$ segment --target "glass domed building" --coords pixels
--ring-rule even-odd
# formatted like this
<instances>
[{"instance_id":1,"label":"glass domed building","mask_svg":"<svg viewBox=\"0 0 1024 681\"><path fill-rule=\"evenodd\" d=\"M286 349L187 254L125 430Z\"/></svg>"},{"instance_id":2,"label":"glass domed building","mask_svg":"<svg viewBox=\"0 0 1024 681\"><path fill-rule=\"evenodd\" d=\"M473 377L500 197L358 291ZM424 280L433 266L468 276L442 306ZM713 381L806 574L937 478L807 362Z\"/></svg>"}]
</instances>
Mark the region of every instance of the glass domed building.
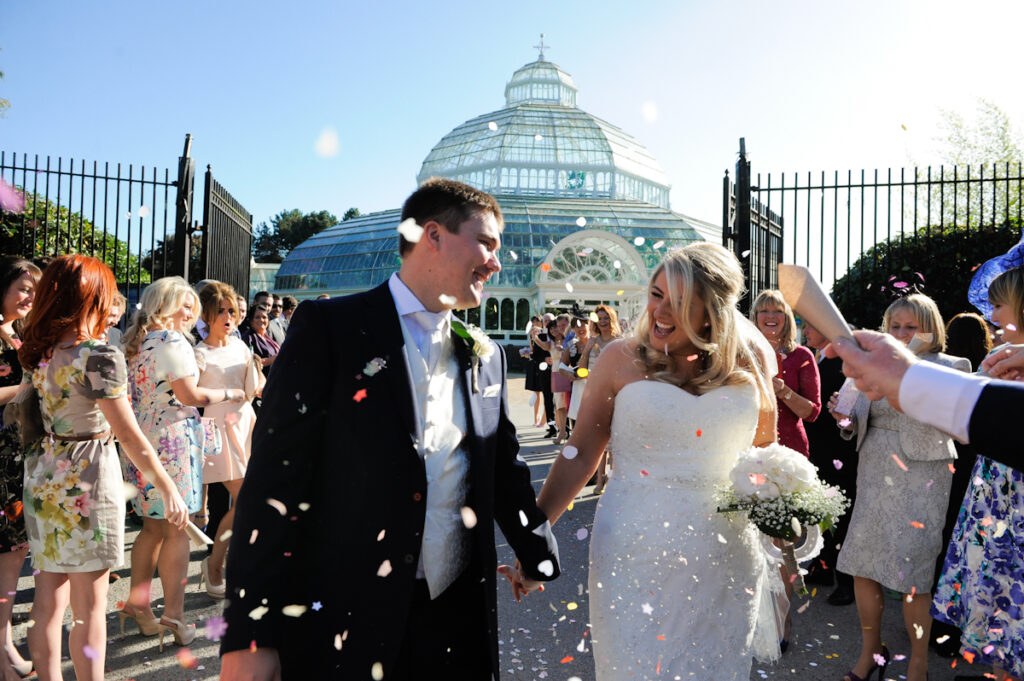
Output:
<instances>
[{"instance_id":1,"label":"glass domed building","mask_svg":"<svg viewBox=\"0 0 1024 681\"><path fill-rule=\"evenodd\" d=\"M648 274L668 250L694 241L720 238L720 227L670 211L668 181L656 159L634 138L617 127L577 107L577 88L571 76L541 55L515 72L505 88L505 108L465 121L443 137L425 158L416 182L436 176L456 179L493 194L503 209L505 224L499 256L503 269L488 282L482 309L466 311L470 321L479 324L496 340L525 342L524 328L532 313L565 309L577 302L586 309L603 302L614 304L627 319L643 301ZM354 218L316 234L289 253L277 273L275 291L306 299L322 293L338 295L364 290L382 283L399 267L397 227L400 221L400 208Z\"/></svg>"}]
</instances>

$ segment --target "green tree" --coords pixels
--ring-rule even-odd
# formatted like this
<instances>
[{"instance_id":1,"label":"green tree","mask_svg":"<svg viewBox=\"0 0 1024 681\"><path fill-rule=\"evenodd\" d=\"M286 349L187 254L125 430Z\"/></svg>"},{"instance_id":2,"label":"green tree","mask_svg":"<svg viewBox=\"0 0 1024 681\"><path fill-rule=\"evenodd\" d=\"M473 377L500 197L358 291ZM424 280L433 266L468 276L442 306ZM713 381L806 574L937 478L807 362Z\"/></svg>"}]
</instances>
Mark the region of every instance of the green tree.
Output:
<instances>
[{"instance_id":1,"label":"green tree","mask_svg":"<svg viewBox=\"0 0 1024 681\"><path fill-rule=\"evenodd\" d=\"M358 208L354 207L350 207L344 214L342 220L343 222L355 218L360 217L361 214Z\"/></svg>"},{"instance_id":2,"label":"green tree","mask_svg":"<svg viewBox=\"0 0 1024 681\"><path fill-rule=\"evenodd\" d=\"M264 222L257 225L252 251L255 261L263 263L279 263L296 246L321 231L338 223L337 218L328 211L311 212L303 215L297 208L280 213L272 218L269 225Z\"/></svg>"},{"instance_id":3,"label":"green tree","mask_svg":"<svg viewBox=\"0 0 1024 681\"><path fill-rule=\"evenodd\" d=\"M23 254L27 257L74 253L92 255L104 261L113 271L119 282L151 282L150 273L143 268L140 279L138 273L141 264L138 257L129 253L128 243L98 229L78 212L74 212L32 192L27 192L24 212L0 211L0 253L13 254Z\"/></svg>"},{"instance_id":4,"label":"green tree","mask_svg":"<svg viewBox=\"0 0 1024 681\"><path fill-rule=\"evenodd\" d=\"M174 236L170 235L165 239L158 240L153 250L147 253L142 260L142 266L145 271L149 272L153 280L163 277L173 269L172 263L174 244ZM189 255L189 273L186 278L190 282L197 282L204 278L201 259L201 239L193 239ZM169 249L166 255L166 271L165 268L165 249Z\"/></svg>"},{"instance_id":5,"label":"green tree","mask_svg":"<svg viewBox=\"0 0 1024 681\"><path fill-rule=\"evenodd\" d=\"M914 286L935 300L945 320L960 312L975 311L967 299L967 291L975 269L984 262L1009 250L1020 238L1020 225L1015 218L1000 225L977 229L957 226L940 230L934 227L930 232L923 227L915 234L909 234L880 243L866 251L834 285L832 291L833 300L849 322L858 327L876 329L880 325L885 308L903 291Z\"/></svg>"}]
</instances>

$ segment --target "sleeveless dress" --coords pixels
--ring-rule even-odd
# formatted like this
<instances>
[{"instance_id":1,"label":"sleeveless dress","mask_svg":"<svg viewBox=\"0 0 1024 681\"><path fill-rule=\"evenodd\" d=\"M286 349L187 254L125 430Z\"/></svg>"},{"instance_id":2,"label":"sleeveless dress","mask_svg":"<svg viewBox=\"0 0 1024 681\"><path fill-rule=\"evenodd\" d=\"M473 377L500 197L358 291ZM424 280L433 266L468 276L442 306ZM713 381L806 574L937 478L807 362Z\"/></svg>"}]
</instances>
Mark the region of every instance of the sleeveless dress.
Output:
<instances>
[{"instance_id":1,"label":"sleeveless dress","mask_svg":"<svg viewBox=\"0 0 1024 681\"><path fill-rule=\"evenodd\" d=\"M196 513L201 507L202 481L201 475L204 435L198 409L183 404L175 397L172 387L173 381L189 376L200 377L192 346L180 332L169 330L156 330L147 334L129 365L129 384L133 409L141 429L156 451L163 467L175 484L190 513ZM153 485L146 480L132 463L125 460L125 478L140 491L132 500L133 510L140 516L161 519L165 517L163 499Z\"/></svg>"},{"instance_id":2,"label":"sleeveless dress","mask_svg":"<svg viewBox=\"0 0 1024 681\"><path fill-rule=\"evenodd\" d=\"M3 408L0 406L0 554L27 547L27 537L23 514L22 496L23 492L24 458L17 424L3 424L2 417ZM0 388L18 385L22 382L23 372L18 356L19 339L13 336L11 345L0 338Z\"/></svg>"},{"instance_id":3,"label":"sleeveless dress","mask_svg":"<svg viewBox=\"0 0 1024 681\"><path fill-rule=\"evenodd\" d=\"M616 454L616 470L598 504L591 540L589 586L594 653L597 681L619 681L654 678L697 678L724 681L749 678L753 655L766 662L779 656L779 637L772 600L772 574L778 591L783 585L761 550L757 529L741 514L717 514L716 488L727 485L737 454L751 447L758 420L759 402L754 385L725 386L698 397L667 383L644 380L626 385L616 396L610 443Z\"/></svg>"},{"instance_id":4,"label":"sleeveless dress","mask_svg":"<svg viewBox=\"0 0 1024 681\"><path fill-rule=\"evenodd\" d=\"M126 367L122 351L98 341L86 340L77 345L55 347L48 362L40 364L31 374L31 381L39 397L44 428L50 434L25 451L24 508L33 569L56 573L80 573L114 568L122 563L125 510L124 484L118 455L112 437L75 441L60 436L83 437L110 432L110 427L96 402L103 399L116 399L127 395Z\"/></svg>"},{"instance_id":5,"label":"sleeveless dress","mask_svg":"<svg viewBox=\"0 0 1024 681\"><path fill-rule=\"evenodd\" d=\"M213 418L220 432L223 445L222 452L218 455L206 457L202 477L204 483L223 482L244 478L252 446L252 435L256 417L253 407L247 400L241 403L221 402L204 408L204 418ZM219 389L243 389L246 370L252 353L242 340L231 337L227 346L214 347L202 342L195 347L195 359L201 373L198 383L199 387Z\"/></svg>"}]
</instances>

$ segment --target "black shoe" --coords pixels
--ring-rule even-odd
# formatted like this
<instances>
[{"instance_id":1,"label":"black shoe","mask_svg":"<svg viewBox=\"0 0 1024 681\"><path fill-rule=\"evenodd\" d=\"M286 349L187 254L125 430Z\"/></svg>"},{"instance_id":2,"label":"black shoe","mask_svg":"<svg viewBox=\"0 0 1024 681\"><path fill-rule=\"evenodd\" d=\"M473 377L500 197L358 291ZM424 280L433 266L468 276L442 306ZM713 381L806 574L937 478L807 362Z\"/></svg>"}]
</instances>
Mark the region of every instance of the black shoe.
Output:
<instances>
[{"instance_id":1,"label":"black shoe","mask_svg":"<svg viewBox=\"0 0 1024 681\"><path fill-rule=\"evenodd\" d=\"M554 426L549 426L545 436L549 438L558 436L557 435L557 431Z\"/></svg>"},{"instance_id":2,"label":"black shoe","mask_svg":"<svg viewBox=\"0 0 1024 681\"><path fill-rule=\"evenodd\" d=\"M834 606L843 606L851 604L855 602L855 598L853 590L849 588L845 585L841 584L827 597L827 603Z\"/></svg>"}]
</instances>

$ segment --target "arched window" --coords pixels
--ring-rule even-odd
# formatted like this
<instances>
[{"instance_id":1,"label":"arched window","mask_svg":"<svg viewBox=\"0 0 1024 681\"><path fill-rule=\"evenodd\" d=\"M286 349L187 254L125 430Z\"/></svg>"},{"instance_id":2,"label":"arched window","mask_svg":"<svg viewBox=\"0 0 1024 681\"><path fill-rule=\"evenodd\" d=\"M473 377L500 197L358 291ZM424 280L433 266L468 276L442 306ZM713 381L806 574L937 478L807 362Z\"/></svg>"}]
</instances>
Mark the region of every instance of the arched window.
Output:
<instances>
[{"instance_id":1,"label":"arched window","mask_svg":"<svg viewBox=\"0 0 1024 681\"><path fill-rule=\"evenodd\" d=\"M480 327L480 320L481 316L480 307L477 307L468 309L464 312L465 320L470 324L474 324L472 325Z\"/></svg>"},{"instance_id":2,"label":"arched window","mask_svg":"<svg viewBox=\"0 0 1024 681\"><path fill-rule=\"evenodd\" d=\"M510 330L515 329L515 307L512 299L507 298L502 300L501 305L500 324L500 328L504 330Z\"/></svg>"},{"instance_id":3,"label":"arched window","mask_svg":"<svg viewBox=\"0 0 1024 681\"><path fill-rule=\"evenodd\" d=\"M488 298L485 302L485 324L484 328L488 330L497 330L499 327L499 305L497 300L493 298Z\"/></svg>"},{"instance_id":4,"label":"arched window","mask_svg":"<svg viewBox=\"0 0 1024 681\"><path fill-rule=\"evenodd\" d=\"M530 317L530 307L528 299L520 298L516 304L515 329L520 331L525 329Z\"/></svg>"}]
</instances>

